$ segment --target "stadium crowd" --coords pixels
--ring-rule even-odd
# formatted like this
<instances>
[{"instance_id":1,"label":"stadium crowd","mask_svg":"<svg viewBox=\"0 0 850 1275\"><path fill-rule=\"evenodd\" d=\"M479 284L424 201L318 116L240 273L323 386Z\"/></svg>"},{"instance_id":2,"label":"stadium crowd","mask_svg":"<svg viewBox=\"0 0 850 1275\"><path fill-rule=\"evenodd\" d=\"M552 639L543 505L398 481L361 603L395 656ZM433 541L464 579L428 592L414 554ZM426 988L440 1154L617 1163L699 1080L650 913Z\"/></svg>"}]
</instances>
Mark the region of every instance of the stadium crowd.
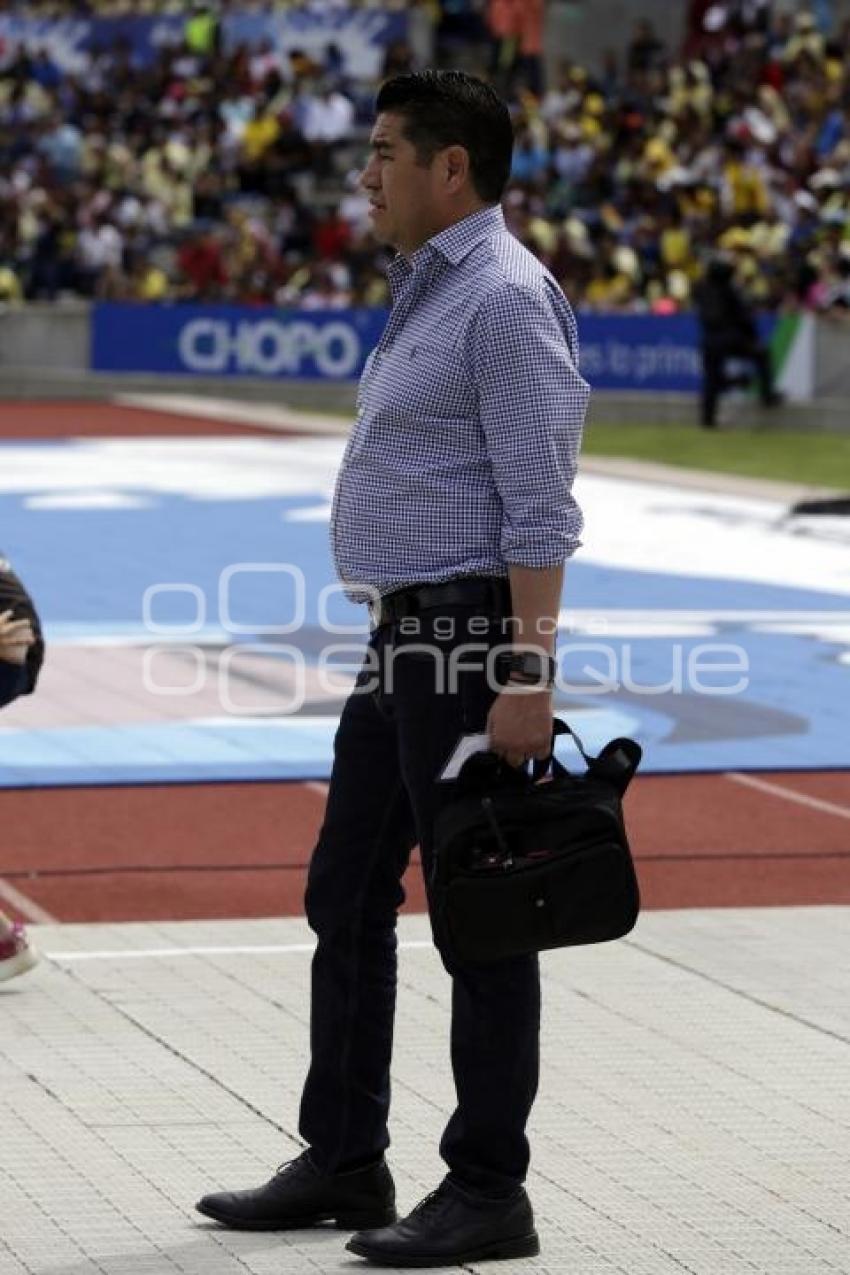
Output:
<instances>
[{"instance_id":1,"label":"stadium crowd","mask_svg":"<svg viewBox=\"0 0 850 1275\"><path fill-rule=\"evenodd\" d=\"M813 12L776 12L769 0L694 1L686 47L672 51L646 22L638 23L623 53L610 52L597 73L565 60L549 85L542 73L542 5L525 0L491 0L480 16L470 5L467 60L475 56L513 103L517 141L512 179L504 204L510 228L549 265L573 301L586 308L669 312L688 307L705 262L718 251L729 255L750 300L765 308L800 306L839 313L850 307L850 29L822 31ZM122 43L93 52L83 74L65 75L45 50L7 52L0 82L0 298L8 303L79 296L147 301L212 300L334 308L385 302L384 253L369 237L366 201L356 185L375 85L351 80L339 48L329 43L321 58L265 45L225 50L217 38L217 12L196 4L188 16L182 45L162 50L153 66L138 67ZM411 47L398 43L387 48L381 78L415 65ZM74 6L78 10L119 11L105 1ZM425 0L439 33L449 18Z\"/></svg>"}]
</instances>

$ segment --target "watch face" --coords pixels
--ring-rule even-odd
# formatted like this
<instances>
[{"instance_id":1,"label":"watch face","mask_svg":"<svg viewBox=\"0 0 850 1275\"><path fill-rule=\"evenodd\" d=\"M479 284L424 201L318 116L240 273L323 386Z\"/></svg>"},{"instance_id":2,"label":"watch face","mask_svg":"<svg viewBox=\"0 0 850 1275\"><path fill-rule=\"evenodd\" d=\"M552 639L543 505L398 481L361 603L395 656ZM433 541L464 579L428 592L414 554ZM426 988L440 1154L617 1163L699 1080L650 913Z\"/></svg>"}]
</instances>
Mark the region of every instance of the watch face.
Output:
<instances>
[{"instance_id":1,"label":"watch face","mask_svg":"<svg viewBox=\"0 0 850 1275\"><path fill-rule=\"evenodd\" d=\"M508 676L535 685L551 685L554 677L554 661L549 656L542 656L534 652L517 652L506 657L505 664L505 670Z\"/></svg>"},{"instance_id":2,"label":"watch face","mask_svg":"<svg viewBox=\"0 0 850 1275\"><path fill-rule=\"evenodd\" d=\"M555 665L553 658L529 651L507 653L499 658L502 675L536 685L551 685L554 679Z\"/></svg>"}]
</instances>

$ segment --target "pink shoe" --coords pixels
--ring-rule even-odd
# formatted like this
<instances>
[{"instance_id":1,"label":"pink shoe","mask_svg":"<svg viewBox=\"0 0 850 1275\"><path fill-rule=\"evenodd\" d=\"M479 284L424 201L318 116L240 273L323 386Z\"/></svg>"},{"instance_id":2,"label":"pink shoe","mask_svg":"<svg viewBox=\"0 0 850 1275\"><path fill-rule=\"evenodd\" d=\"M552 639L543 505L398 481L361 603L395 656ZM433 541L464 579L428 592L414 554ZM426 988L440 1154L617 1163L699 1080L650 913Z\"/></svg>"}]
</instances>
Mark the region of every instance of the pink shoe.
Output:
<instances>
[{"instance_id":1,"label":"pink shoe","mask_svg":"<svg viewBox=\"0 0 850 1275\"><path fill-rule=\"evenodd\" d=\"M11 935L0 940L0 983L31 970L38 963L38 955L30 943L23 925L15 922Z\"/></svg>"}]
</instances>

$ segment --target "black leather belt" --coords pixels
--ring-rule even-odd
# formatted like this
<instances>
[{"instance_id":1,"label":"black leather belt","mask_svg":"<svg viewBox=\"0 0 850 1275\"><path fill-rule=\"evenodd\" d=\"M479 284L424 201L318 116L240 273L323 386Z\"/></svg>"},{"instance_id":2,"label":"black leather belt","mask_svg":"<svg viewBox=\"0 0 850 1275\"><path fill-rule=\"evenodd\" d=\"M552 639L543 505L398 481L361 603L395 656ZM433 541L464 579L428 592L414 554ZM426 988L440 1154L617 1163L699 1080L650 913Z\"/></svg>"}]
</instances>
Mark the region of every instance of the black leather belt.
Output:
<instances>
[{"instance_id":1,"label":"black leather belt","mask_svg":"<svg viewBox=\"0 0 850 1275\"><path fill-rule=\"evenodd\" d=\"M434 584L412 585L387 595L368 605L373 628L397 622L405 618L444 607L467 605L479 608L484 615L507 616L511 612L511 600L509 582L505 577L467 577Z\"/></svg>"}]
</instances>

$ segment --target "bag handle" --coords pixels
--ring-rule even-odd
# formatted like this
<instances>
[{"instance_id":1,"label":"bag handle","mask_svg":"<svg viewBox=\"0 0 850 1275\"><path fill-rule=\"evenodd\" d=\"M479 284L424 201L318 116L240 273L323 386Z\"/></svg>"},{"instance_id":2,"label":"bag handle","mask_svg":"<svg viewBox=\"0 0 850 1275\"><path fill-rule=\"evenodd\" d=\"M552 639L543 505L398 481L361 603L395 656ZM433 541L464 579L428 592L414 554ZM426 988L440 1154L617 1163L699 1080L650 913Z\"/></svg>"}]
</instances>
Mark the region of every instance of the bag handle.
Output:
<instances>
[{"instance_id":1,"label":"bag handle","mask_svg":"<svg viewBox=\"0 0 850 1275\"><path fill-rule=\"evenodd\" d=\"M493 752L479 752L467 759L455 781L460 790L473 789L506 783L515 786L540 781L551 772L553 777L565 777L570 773L554 755L555 739L566 734L571 736L586 766L589 775L613 786L622 797L634 776L642 755L642 749L634 740L621 736L606 744L597 756L588 753L576 731L560 718L553 718L552 739L549 757L533 761L530 775L526 767L512 768Z\"/></svg>"},{"instance_id":2,"label":"bag handle","mask_svg":"<svg viewBox=\"0 0 850 1275\"><path fill-rule=\"evenodd\" d=\"M571 736L585 762L590 775L611 784L622 796L633 778L642 757L642 749L635 741L627 737L620 737L608 742L597 756L588 754L577 732L562 719L554 718L551 750L549 758L536 760L532 763L532 779L535 783L545 777L551 769L551 775L561 777L568 773L566 769L555 756L554 750L556 737L566 734Z\"/></svg>"},{"instance_id":3,"label":"bag handle","mask_svg":"<svg viewBox=\"0 0 850 1275\"><path fill-rule=\"evenodd\" d=\"M566 769L555 757L555 741L557 737L567 734L571 736L589 770L596 759L587 753L579 736L565 721L556 717L553 721L552 736L549 757L541 759L535 759L532 763L532 781L537 782L543 778L551 771L553 775L562 776L568 773Z\"/></svg>"}]
</instances>

